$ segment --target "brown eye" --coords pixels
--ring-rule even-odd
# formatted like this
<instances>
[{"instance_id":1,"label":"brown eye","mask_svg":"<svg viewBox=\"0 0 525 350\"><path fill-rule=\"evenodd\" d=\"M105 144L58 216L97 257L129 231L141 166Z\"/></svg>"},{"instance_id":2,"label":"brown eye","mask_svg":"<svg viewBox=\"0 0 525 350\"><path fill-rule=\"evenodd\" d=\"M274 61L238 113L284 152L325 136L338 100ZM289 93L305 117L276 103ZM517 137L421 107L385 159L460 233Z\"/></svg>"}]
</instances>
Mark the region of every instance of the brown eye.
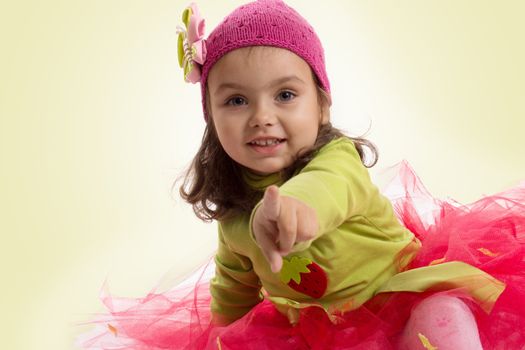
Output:
<instances>
[{"instance_id":1,"label":"brown eye","mask_svg":"<svg viewBox=\"0 0 525 350\"><path fill-rule=\"evenodd\" d=\"M284 102L292 100L292 99L297 96L293 93L289 91L283 91L279 93L279 99Z\"/></svg>"},{"instance_id":2,"label":"brown eye","mask_svg":"<svg viewBox=\"0 0 525 350\"><path fill-rule=\"evenodd\" d=\"M245 102L246 102L244 98L237 96L228 100L226 104L228 105L235 106L239 106L245 104Z\"/></svg>"}]
</instances>

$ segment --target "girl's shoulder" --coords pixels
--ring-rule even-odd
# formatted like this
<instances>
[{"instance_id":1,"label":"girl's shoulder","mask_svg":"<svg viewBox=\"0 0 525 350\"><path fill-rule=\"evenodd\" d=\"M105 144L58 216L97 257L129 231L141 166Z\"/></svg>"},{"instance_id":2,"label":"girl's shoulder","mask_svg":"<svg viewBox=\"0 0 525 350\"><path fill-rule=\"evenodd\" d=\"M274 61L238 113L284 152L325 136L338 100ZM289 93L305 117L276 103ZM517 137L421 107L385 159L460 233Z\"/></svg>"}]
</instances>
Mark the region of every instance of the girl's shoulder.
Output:
<instances>
[{"instance_id":1,"label":"girl's shoulder","mask_svg":"<svg viewBox=\"0 0 525 350\"><path fill-rule=\"evenodd\" d=\"M319 155L337 150L344 150L344 151L358 154L353 140L348 137L344 136L342 137L337 137L335 138L319 149L318 154Z\"/></svg>"}]
</instances>

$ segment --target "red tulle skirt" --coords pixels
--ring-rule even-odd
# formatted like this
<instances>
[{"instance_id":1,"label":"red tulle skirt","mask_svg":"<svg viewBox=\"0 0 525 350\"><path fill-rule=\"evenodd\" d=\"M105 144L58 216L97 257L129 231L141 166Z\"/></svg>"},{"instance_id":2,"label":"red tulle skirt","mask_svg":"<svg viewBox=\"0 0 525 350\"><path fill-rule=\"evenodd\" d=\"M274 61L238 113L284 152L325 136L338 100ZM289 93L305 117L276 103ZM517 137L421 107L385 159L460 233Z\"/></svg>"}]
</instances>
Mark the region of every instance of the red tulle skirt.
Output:
<instances>
[{"instance_id":1,"label":"red tulle skirt","mask_svg":"<svg viewBox=\"0 0 525 350\"><path fill-rule=\"evenodd\" d=\"M213 259L193 274L189 279L165 292L154 291L139 299L112 297L104 287L101 298L109 312L89 322L96 325L92 331L81 335L77 340L77 346L88 349L123 349L146 350L177 349L255 349L259 350L270 349L394 349L412 308L430 293L401 292L378 296L358 309L345 313L336 325L331 321L323 309L316 307L301 309L299 323L294 326L266 299L242 318L225 327L212 326L209 307L210 299L208 284L214 272ZM397 176L383 192L392 202L399 220L422 241L422 248L409 268L423 267L437 261L463 261L484 271L507 285L489 315L459 290L449 290L443 293L459 296L469 305L477 321L484 349L525 349L525 182L499 194L488 196L466 206L451 200L439 200L432 197L406 163L401 163Z\"/></svg>"}]
</instances>

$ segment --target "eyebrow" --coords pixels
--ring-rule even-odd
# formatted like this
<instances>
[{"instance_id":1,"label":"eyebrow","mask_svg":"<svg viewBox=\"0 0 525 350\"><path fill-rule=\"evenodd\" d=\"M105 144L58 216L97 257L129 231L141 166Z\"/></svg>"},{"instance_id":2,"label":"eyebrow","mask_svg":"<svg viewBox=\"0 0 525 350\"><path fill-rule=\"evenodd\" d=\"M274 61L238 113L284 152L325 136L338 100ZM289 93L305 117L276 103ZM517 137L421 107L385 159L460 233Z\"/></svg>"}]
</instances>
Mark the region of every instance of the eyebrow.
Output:
<instances>
[{"instance_id":1,"label":"eyebrow","mask_svg":"<svg viewBox=\"0 0 525 350\"><path fill-rule=\"evenodd\" d=\"M286 76L275 80L266 85L269 87L271 87L279 85L285 83L285 82L294 81L304 84L306 84L304 81L295 75L289 75L291 76ZM227 82L220 84L214 92L215 95L222 91L224 89L243 89L244 87L243 85L231 82Z\"/></svg>"}]
</instances>

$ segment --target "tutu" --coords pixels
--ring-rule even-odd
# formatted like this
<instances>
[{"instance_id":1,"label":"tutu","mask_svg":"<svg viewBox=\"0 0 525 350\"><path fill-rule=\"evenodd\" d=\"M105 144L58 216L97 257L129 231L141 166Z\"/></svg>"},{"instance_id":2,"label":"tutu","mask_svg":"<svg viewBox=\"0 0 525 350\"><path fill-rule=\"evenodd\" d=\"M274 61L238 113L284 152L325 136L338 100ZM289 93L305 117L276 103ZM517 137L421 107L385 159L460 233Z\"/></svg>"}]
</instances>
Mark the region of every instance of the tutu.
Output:
<instances>
[{"instance_id":1,"label":"tutu","mask_svg":"<svg viewBox=\"0 0 525 350\"><path fill-rule=\"evenodd\" d=\"M211 325L209 282L214 273L213 258L185 281L165 292L153 291L143 298L136 299L113 297L104 287L100 297L109 313L97 317L91 322L97 325L91 332L81 335L77 340L77 345L86 349L123 349L146 350L177 349L220 349L225 350L248 349L396 349L398 338L414 306L428 295L439 293L461 297L472 310L477 322L484 349L525 349L525 183L495 195L485 197L466 206L451 200L439 200L432 197L408 165L402 162L395 179L382 191L391 201L399 221L415 234L423 246L408 267L408 272L419 267L437 266L446 262L461 261L476 267L505 284L505 289L493 305L486 307L473 297L471 292L478 287L458 288L452 283L437 290L428 290L420 292L401 292L379 294L357 309L344 313L335 318L327 314L323 308L310 306L301 309L298 323L294 326L266 299L240 319L225 327Z\"/></svg>"}]
</instances>

